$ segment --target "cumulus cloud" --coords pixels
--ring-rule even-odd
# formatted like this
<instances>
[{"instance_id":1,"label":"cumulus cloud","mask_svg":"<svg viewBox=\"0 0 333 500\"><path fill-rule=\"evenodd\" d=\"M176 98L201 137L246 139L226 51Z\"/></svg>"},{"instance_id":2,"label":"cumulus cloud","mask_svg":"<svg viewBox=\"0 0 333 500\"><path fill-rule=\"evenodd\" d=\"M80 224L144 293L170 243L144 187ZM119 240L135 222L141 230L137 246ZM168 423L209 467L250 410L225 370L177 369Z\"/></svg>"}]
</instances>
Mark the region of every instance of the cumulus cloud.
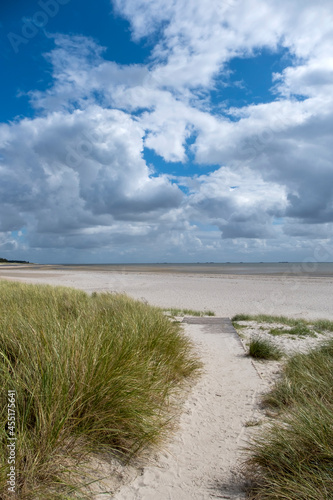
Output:
<instances>
[{"instance_id":1,"label":"cumulus cloud","mask_svg":"<svg viewBox=\"0 0 333 500\"><path fill-rule=\"evenodd\" d=\"M180 204L183 196L181 190L164 175L153 176L142 158L142 129L131 117L120 111L93 106L70 113L55 112L45 117L30 120L26 119L16 124L2 126L3 135L6 139L2 147L3 160L1 166L2 179L0 196L2 207L1 213L6 213L6 225L11 219L11 230L16 229L20 225L30 225L31 235L35 232L33 242L39 246L78 245L93 246L112 241L112 233L117 233L117 221L131 220L149 226L149 220L157 224L159 217ZM88 229L98 225L106 228L103 238L99 233L97 242L95 232ZM138 232L128 227L128 232L137 238ZM52 239L43 237L47 234L53 234Z\"/></svg>"},{"instance_id":2,"label":"cumulus cloud","mask_svg":"<svg viewBox=\"0 0 333 500\"><path fill-rule=\"evenodd\" d=\"M120 65L104 58L104 49L94 40L81 36L54 35L55 49L45 56L53 67L53 85L45 91L32 90L29 95L37 117L0 126L1 217L0 228L3 244L14 244L9 233L27 227L29 244L36 248L121 248L135 252L136 247L164 250L164 259L171 255L191 255L196 261L203 254L215 261L225 256L224 252L267 252L273 256L277 245L283 252L307 246L307 239L329 239L333 217L333 182L331 129L333 125L332 60L331 56L333 7L331 1L323 0L318 6L311 1L263 0L235 0L200 2L149 0L113 0L114 10L130 22L133 40L147 38L153 47L148 64ZM272 101L232 108L225 104L217 113L209 94L225 76L230 76L229 63L236 57L254 57L264 49L289 55L289 66L272 75ZM203 169L201 175L185 176L186 170L173 177L150 170L143 157L144 147L152 150L166 162L189 162L189 155Z\"/></svg>"},{"instance_id":3,"label":"cumulus cloud","mask_svg":"<svg viewBox=\"0 0 333 500\"><path fill-rule=\"evenodd\" d=\"M237 172L225 166L208 175L203 175L197 178L198 185L190 197L190 206L193 212L192 216L196 219L200 218L208 223L212 223L221 230L223 239L246 238L275 238L274 225L274 220L284 214L288 201L286 195L285 188L276 183L267 182L246 167Z\"/></svg>"}]
</instances>

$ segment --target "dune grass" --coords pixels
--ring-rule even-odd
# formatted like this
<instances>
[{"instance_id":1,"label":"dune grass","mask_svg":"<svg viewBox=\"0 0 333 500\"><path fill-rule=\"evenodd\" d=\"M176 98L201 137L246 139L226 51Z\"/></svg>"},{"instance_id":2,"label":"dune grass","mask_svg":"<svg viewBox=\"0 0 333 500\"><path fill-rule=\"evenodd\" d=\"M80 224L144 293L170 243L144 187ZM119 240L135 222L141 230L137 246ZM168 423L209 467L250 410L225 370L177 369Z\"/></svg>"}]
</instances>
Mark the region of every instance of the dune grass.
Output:
<instances>
[{"instance_id":1,"label":"dune grass","mask_svg":"<svg viewBox=\"0 0 333 500\"><path fill-rule=\"evenodd\" d=\"M332 341L318 348L311 351L307 354L298 354L291 357L283 368L283 377L275 385L273 389L264 397L264 401L268 406L282 410L288 407L299 404L306 404L315 397L322 400L331 400L333 403L333 343Z\"/></svg>"},{"instance_id":2,"label":"dune grass","mask_svg":"<svg viewBox=\"0 0 333 500\"><path fill-rule=\"evenodd\" d=\"M250 341L249 346L249 355L254 358L258 359L267 360L279 360L283 355L282 351L276 346L267 340L262 338L257 337L253 337Z\"/></svg>"},{"instance_id":3,"label":"dune grass","mask_svg":"<svg viewBox=\"0 0 333 500\"><path fill-rule=\"evenodd\" d=\"M285 324L290 326L294 326L300 323L306 324L306 321L302 319L289 318L285 316L279 316L260 314L256 315L244 314L237 314L232 317L232 322L245 321L253 321L271 323L276 323Z\"/></svg>"},{"instance_id":4,"label":"dune grass","mask_svg":"<svg viewBox=\"0 0 333 500\"><path fill-rule=\"evenodd\" d=\"M245 466L245 473L251 484L249 498L259 500L276 500L280 499L301 500L328 500L333 498L333 340L307 354L299 354L291 357L285 365L282 380L276 383L274 388L264 399L265 404L277 411L277 415L273 423L263 432L255 438L248 448L250 455Z\"/></svg>"},{"instance_id":5,"label":"dune grass","mask_svg":"<svg viewBox=\"0 0 333 500\"><path fill-rule=\"evenodd\" d=\"M208 316L215 316L215 314L212 310L202 311L184 308L166 308L162 310L164 311L172 316L183 316L187 315L199 317Z\"/></svg>"},{"instance_id":6,"label":"dune grass","mask_svg":"<svg viewBox=\"0 0 333 500\"><path fill-rule=\"evenodd\" d=\"M259 323L279 323L282 325L287 325L296 328L292 334L297 335L304 335L303 331L309 330L307 326L312 326L315 331L319 333L322 332L333 332L333 322L327 319L307 320L300 318L289 318L286 316L274 316L266 314L235 314L231 319L232 323L237 323L239 321L256 321ZM290 333L290 330L285 330L286 333ZM298 330L301 333L297 333Z\"/></svg>"},{"instance_id":7,"label":"dune grass","mask_svg":"<svg viewBox=\"0 0 333 500\"><path fill-rule=\"evenodd\" d=\"M171 403L185 378L198 373L200 365L189 339L183 335L178 324L170 321L159 309L133 300L124 295L96 294L89 296L84 292L68 288L30 285L0 281L0 379L2 390L0 394L0 444L0 498L7 498L8 448L7 419L7 391L15 391L16 407L16 493L20 499L76 498L63 486L65 469L72 466L74 457L78 464L87 452L104 449L113 450L127 459L149 444L158 443L169 429Z\"/></svg>"},{"instance_id":8,"label":"dune grass","mask_svg":"<svg viewBox=\"0 0 333 500\"><path fill-rule=\"evenodd\" d=\"M313 330L309 328L306 324L300 323L288 329L282 328L272 328L267 332L273 336L288 335L305 336L316 337L316 335Z\"/></svg>"}]
</instances>

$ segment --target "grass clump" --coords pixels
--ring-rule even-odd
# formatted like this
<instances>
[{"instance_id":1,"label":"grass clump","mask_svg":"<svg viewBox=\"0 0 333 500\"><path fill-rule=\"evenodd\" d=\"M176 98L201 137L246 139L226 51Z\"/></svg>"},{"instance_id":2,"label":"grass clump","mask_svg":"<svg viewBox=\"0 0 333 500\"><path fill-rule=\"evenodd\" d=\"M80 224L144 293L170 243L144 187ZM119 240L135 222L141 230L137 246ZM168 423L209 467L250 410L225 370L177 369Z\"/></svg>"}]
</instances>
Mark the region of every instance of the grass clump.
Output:
<instances>
[{"instance_id":1,"label":"grass clump","mask_svg":"<svg viewBox=\"0 0 333 500\"><path fill-rule=\"evenodd\" d=\"M325 332L325 331L329 332L333 332L333 321L328 320L324 319L320 319L313 322L314 329L318 332Z\"/></svg>"},{"instance_id":2,"label":"grass clump","mask_svg":"<svg viewBox=\"0 0 333 500\"><path fill-rule=\"evenodd\" d=\"M244 325L234 321L232 323L234 328L237 330L245 328L247 328L247 325Z\"/></svg>"},{"instance_id":3,"label":"grass clump","mask_svg":"<svg viewBox=\"0 0 333 500\"><path fill-rule=\"evenodd\" d=\"M257 337L253 337L250 341L249 346L249 355L254 358L266 360L279 360L283 355L282 351L276 346L267 340L262 338Z\"/></svg>"},{"instance_id":4,"label":"grass clump","mask_svg":"<svg viewBox=\"0 0 333 500\"><path fill-rule=\"evenodd\" d=\"M207 311L201 311L189 309L173 308L167 308L162 310L168 313L172 316L183 316L187 315L200 317L207 316L215 316L214 312L209 310Z\"/></svg>"},{"instance_id":5,"label":"grass clump","mask_svg":"<svg viewBox=\"0 0 333 500\"><path fill-rule=\"evenodd\" d=\"M293 335L314 335L313 330L319 333L324 332L333 332L333 321L325 319L313 320L314 321L309 320L290 318L283 316L266 315L262 314L257 315L243 314L237 314L232 317L232 322L236 323L240 321L253 321L267 323L276 323L293 327L289 330L280 329L273 328L270 333L273 331L272 335L277 335L287 333ZM312 329L308 328L312 325ZM279 329L282 333L278 333Z\"/></svg>"},{"instance_id":6,"label":"grass clump","mask_svg":"<svg viewBox=\"0 0 333 500\"><path fill-rule=\"evenodd\" d=\"M235 314L231 319L232 322L246 321L250 321L252 317L251 315L245 314Z\"/></svg>"},{"instance_id":7,"label":"grass clump","mask_svg":"<svg viewBox=\"0 0 333 500\"><path fill-rule=\"evenodd\" d=\"M255 438L249 447L250 456L246 464L246 474L252 483L249 498L260 500L276 500L282 498L296 500L328 500L333 499L333 341L307 354L299 354L289 359L285 366L282 381L277 383L270 394L265 398L266 404L278 408L279 412L275 421L259 436Z\"/></svg>"},{"instance_id":8,"label":"grass clump","mask_svg":"<svg viewBox=\"0 0 333 500\"><path fill-rule=\"evenodd\" d=\"M232 317L232 321L252 321L270 323L275 323L284 324L290 326L296 326L300 324L306 325L308 323L302 319L298 319L290 318L283 316L279 316L260 314L256 315L244 314L238 314Z\"/></svg>"},{"instance_id":9,"label":"grass clump","mask_svg":"<svg viewBox=\"0 0 333 500\"><path fill-rule=\"evenodd\" d=\"M172 322L158 309L133 300L124 295L96 294L89 296L81 291L67 288L0 282L0 381L3 389L0 395L0 454L2 461L0 468L0 498L7 498L8 448L7 419L7 391L15 391L16 407L16 469L19 473L16 489L19 499L50 498L75 498L61 493L49 496L52 489L62 491L64 465L74 458L79 462L86 453L106 448L129 458L150 443L158 443L170 425L170 402L184 378L196 373L200 367L190 340L183 335L178 324Z\"/></svg>"},{"instance_id":10,"label":"grass clump","mask_svg":"<svg viewBox=\"0 0 333 500\"><path fill-rule=\"evenodd\" d=\"M274 328L270 329L268 333L274 336L284 335L288 334L289 335L304 336L308 336L315 337L316 336L313 330L309 328L306 324L302 323L298 323L298 324L289 329L279 328Z\"/></svg>"},{"instance_id":11,"label":"grass clump","mask_svg":"<svg viewBox=\"0 0 333 500\"><path fill-rule=\"evenodd\" d=\"M296 406L300 404L306 404L314 398L326 401L329 400L333 401L333 342L331 342L311 351L307 354L298 354L291 357L283 368L283 378L277 382L271 392L265 396L264 400L266 404L272 407L283 409L287 407Z\"/></svg>"}]
</instances>

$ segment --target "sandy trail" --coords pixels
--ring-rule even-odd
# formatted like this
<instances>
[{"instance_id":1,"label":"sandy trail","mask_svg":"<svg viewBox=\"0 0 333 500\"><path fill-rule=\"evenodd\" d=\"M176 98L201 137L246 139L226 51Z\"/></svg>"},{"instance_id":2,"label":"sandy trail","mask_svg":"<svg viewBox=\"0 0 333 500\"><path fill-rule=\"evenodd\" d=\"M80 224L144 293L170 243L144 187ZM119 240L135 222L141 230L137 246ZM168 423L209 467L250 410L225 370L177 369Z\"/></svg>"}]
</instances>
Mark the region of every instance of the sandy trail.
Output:
<instances>
[{"instance_id":1,"label":"sandy trail","mask_svg":"<svg viewBox=\"0 0 333 500\"><path fill-rule=\"evenodd\" d=\"M204 500L219 498L238 499L246 498L242 487L242 480L238 477L237 470L242 459L241 447L245 444L250 431L244 425L248 420L252 420L256 411L257 396L265 387L249 358L245 357L244 350L237 335L219 319L207 319L207 324L185 324L185 331L198 346L204 365L204 373L186 400L184 410L180 420L180 428L155 463L144 468L143 474L138 476L131 484L123 486L119 492L112 497L116 500Z\"/></svg>"}]
</instances>

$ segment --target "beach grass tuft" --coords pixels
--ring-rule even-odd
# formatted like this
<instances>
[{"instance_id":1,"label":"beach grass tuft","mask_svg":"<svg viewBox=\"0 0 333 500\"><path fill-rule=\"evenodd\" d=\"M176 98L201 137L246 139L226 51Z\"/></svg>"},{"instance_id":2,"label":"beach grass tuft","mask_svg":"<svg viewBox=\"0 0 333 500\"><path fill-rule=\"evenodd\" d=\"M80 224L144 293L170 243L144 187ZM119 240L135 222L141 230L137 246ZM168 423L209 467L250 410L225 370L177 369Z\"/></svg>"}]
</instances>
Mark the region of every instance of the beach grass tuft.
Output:
<instances>
[{"instance_id":1,"label":"beach grass tuft","mask_svg":"<svg viewBox=\"0 0 333 500\"><path fill-rule=\"evenodd\" d=\"M314 321L313 324L314 327L317 332L325 332L325 331L329 332L333 332L333 321L328 320L324 319L321 319Z\"/></svg>"},{"instance_id":2,"label":"beach grass tuft","mask_svg":"<svg viewBox=\"0 0 333 500\"><path fill-rule=\"evenodd\" d=\"M309 328L306 324L302 323L300 323L288 329L282 328L274 328L270 329L268 333L274 336L285 335L307 336L316 337L316 335L313 330Z\"/></svg>"},{"instance_id":3,"label":"beach grass tuft","mask_svg":"<svg viewBox=\"0 0 333 500\"><path fill-rule=\"evenodd\" d=\"M2 461L0 468L0 498L9 498L7 488L8 462L7 391L15 391L16 429L16 468L19 472L16 483L17 497L25 500L39 498L73 498L64 485L67 468L79 463L91 452L108 449L127 460L148 445L159 443L171 427L175 395L179 392L184 379L200 372L200 365L191 342L182 332L179 324L171 321L159 309L131 299L125 295L101 293L90 296L80 290L44 285L31 285L0 281L0 378L2 390L0 396L0 453Z\"/></svg>"},{"instance_id":4,"label":"beach grass tuft","mask_svg":"<svg viewBox=\"0 0 333 500\"><path fill-rule=\"evenodd\" d=\"M285 365L283 369L283 377L275 384L273 389L264 397L264 401L267 405L275 408L284 409L288 406L300 404L307 402L313 397L333 401L333 343L332 341L310 351L308 354L300 353L292 356Z\"/></svg>"},{"instance_id":5,"label":"beach grass tuft","mask_svg":"<svg viewBox=\"0 0 333 500\"><path fill-rule=\"evenodd\" d=\"M248 448L250 454L245 466L245 474L250 482L249 498L259 500L276 500L280 498L302 500L333 499L333 341L330 342L306 354L298 354L290 358L284 367L282 380L278 381L271 392L264 399L265 404L278 410L275 420L263 431L254 438Z\"/></svg>"},{"instance_id":6,"label":"beach grass tuft","mask_svg":"<svg viewBox=\"0 0 333 500\"><path fill-rule=\"evenodd\" d=\"M270 334L275 335L287 334L304 336L305 335L315 336L315 332L319 333L326 332L333 332L333 321L325 319L311 320L307 320L300 318L291 318L284 316L278 316L261 314L257 315L243 314L237 314L232 317L231 321L233 322L234 326L238 328L243 325L238 325L238 321L254 321L258 323L266 323L270 324L273 323L290 326L292 328L288 330L287 329L275 328L271 329Z\"/></svg>"},{"instance_id":7,"label":"beach grass tuft","mask_svg":"<svg viewBox=\"0 0 333 500\"><path fill-rule=\"evenodd\" d=\"M283 356L283 352L275 345L266 339L261 338L257 337L253 337L250 341L249 346L249 355L254 358L258 359L267 360L279 360Z\"/></svg>"},{"instance_id":8,"label":"beach grass tuft","mask_svg":"<svg viewBox=\"0 0 333 500\"><path fill-rule=\"evenodd\" d=\"M167 313L171 316L194 316L198 317L209 316L215 316L214 312L210 310L204 310L202 311L184 308L166 308L161 310Z\"/></svg>"},{"instance_id":9,"label":"beach grass tuft","mask_svg":"<svg viewBox=\"0 0 333 500\"><path fill-rule=\"evenodd\" d=\"M290 318L285 316L280 316L261 314L256 315L244 314L237 314L232 317L232 321L238 322L239 321L252 321L270 323L277 323L286 325L291 326L296 326L300 324L304 324L305 325L309 323L305 320L301 319Z\"/></svg>"}]
</instances>

